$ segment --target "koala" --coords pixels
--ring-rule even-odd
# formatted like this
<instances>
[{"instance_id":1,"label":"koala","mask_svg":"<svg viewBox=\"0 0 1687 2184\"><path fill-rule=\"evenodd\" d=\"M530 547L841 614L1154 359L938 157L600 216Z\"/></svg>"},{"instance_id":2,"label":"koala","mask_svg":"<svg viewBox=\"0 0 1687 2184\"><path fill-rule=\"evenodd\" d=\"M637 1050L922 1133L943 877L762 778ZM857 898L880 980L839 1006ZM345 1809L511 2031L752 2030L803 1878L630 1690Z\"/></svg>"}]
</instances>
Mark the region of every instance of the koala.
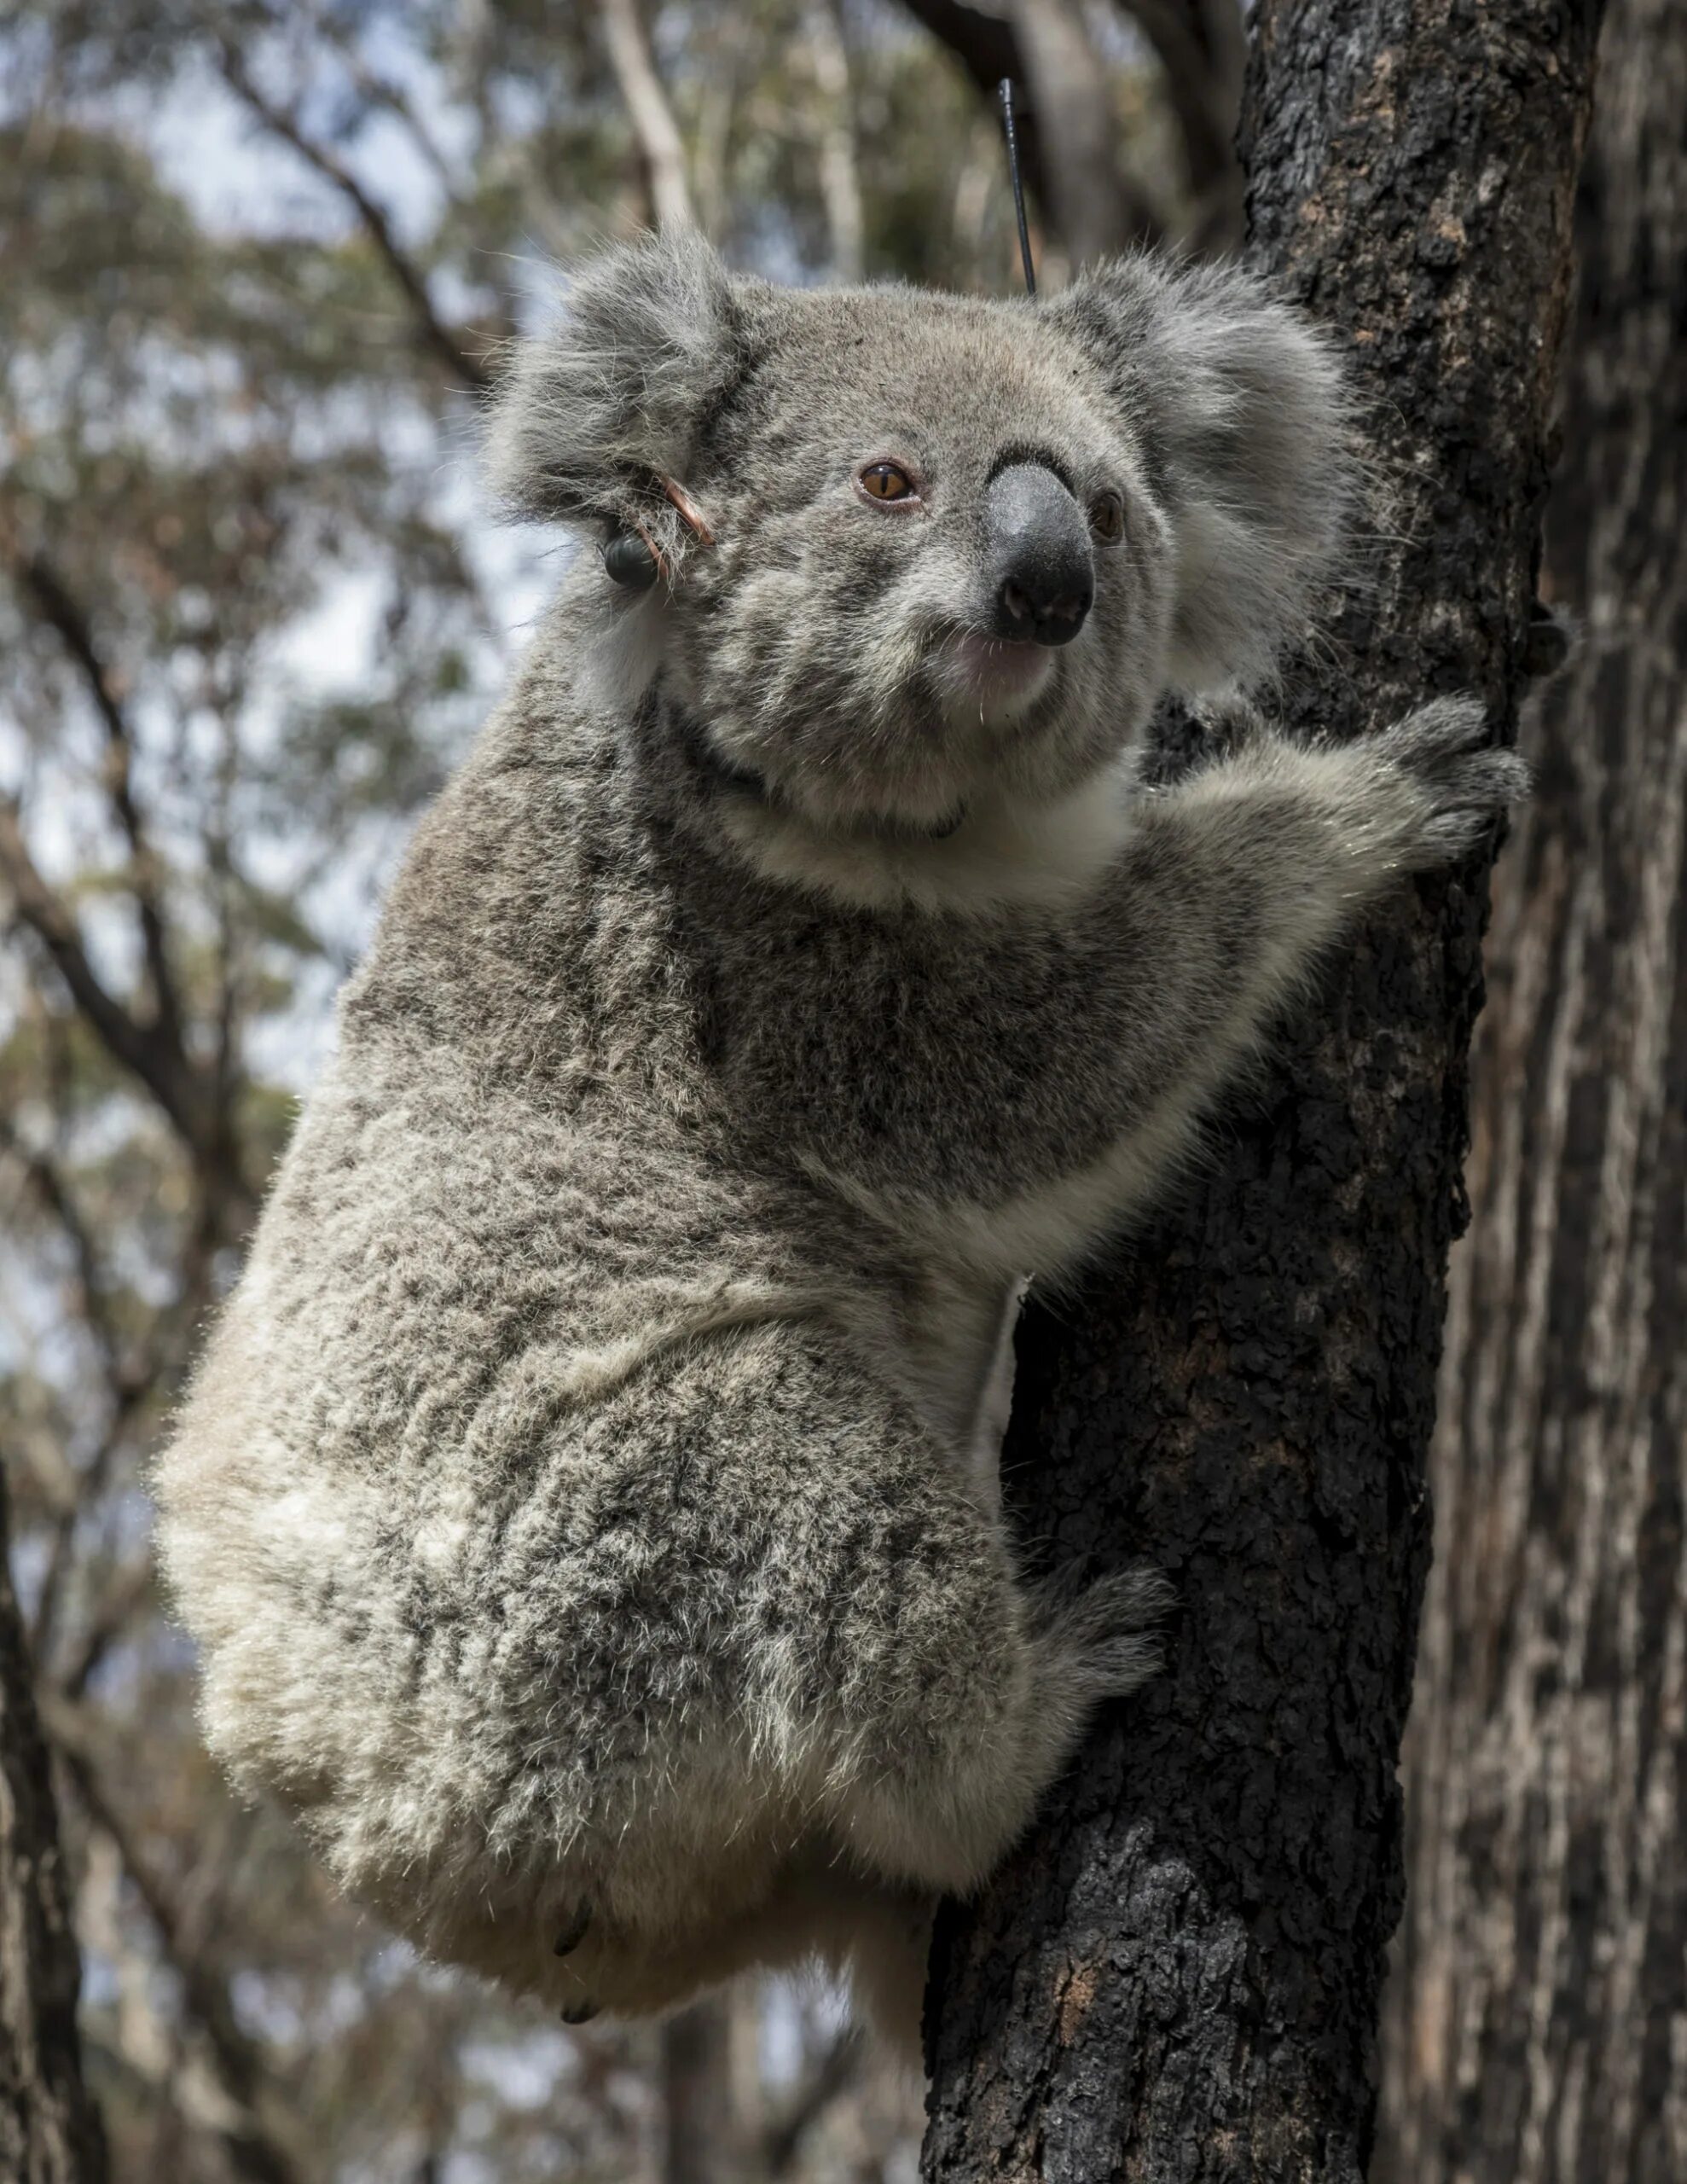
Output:
<instances>
[{"instance_id":1,"label":"koala","mask_svg":"<svg viewBox=\"0 0 1687 2184\"><path fill-rule=\"evenodd\" d=\"M1319 337L1241 271L1126 258L1046 299L982 300L894 287L797 291L730 273L698 238L615 248L576 278L564 327L519 356L490 428L491 473L507 504L599 540L573 561L507 698L418 831L340 1013L338 1053L308 1103L157 1478L166 1571L203 1654L205 1731L239 1781L287 1805L341 1884L428 1952L585 2017L664 2012L739 1970L820 1959L849 1973L866 2014L913 2044L935 1901L978 1886L1027 1824L1093 1715L1150 1672L1161 1588L1130 1568L1087 1586L1029 1583L1004 1522L997 1473L1012 1314L1026 1279L1058 1280L1150 1203L1314 961L1396 878L1470 852L1525 779L1469 700L1437 700L1381 736L1308 748L1271 731L1249 704L1339 543L1354 440L1335 361ZM1220 758L1155 790L1134 770L1151 711L1173 689L1213 706Z\"/></svg>"}]
</instances>

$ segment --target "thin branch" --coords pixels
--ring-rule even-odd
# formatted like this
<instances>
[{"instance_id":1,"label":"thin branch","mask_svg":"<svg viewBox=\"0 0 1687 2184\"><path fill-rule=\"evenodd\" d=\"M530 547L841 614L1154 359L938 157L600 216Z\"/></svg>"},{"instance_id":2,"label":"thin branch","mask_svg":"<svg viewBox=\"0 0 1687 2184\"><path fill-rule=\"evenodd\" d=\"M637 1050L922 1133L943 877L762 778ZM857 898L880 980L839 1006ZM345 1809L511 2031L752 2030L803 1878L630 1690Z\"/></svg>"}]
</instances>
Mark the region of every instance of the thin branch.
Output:
<instances>
[{"instance_id":1,"label":"thin branch","mask_svg":"<svg viewBox=\"0 0 1687 2184\"><path fill-rule=\"evenodd\" d=\"M666 229L694 225L694 215L687 180L683 145L672 108L657 72L635 0L600 0L600 10L609 59L631 124L658 227Z\"/></svg>"},{"instance_id":2,"label":"thin branch","mask_svg":"<svg viewBox=\"0 0 1687 2184\"><path fill-rule=\"evenodd\" d=\"M1023 82L1023 60L1014 26L1004 18L955 0L905 0L910 13L955 55L981 92L993 102L1000 81L1005 77Z\"/></svg>"},{"instance_id":3,"label":"thin branch","mask_svg":"<svg viewBox=\"0 0 1687 2184\"><path fill-rule=\"evenodd\" d=\"M37 935L62 978L78 1008L109 1054L150 1091L188 1147L198 1153L204 1144L206 1119L191 1066L179 1043L173 1042L156 1022L142 1024L105 986L92 967L74 920L34 863L23 833L19 806L14 798L0 796L0 874L9 887L20 920Z\"/></svg>"},{"instance_id":4,"label":"thin branch","mask_svg":"<svg viewBox=\"0 0 1687 2184\"><path fill-rule=\"evenodd\" d=\"M1241 240L1244 177L1235 144L1246 48L1243 16L1232 0L1118 0L1123 12L1133 19L1153 47L1165 78L1168 99L1182 137L1188 182L1196 206L1196 241L1209 248Z\"/></svg>"},{"instance_id":5,"label":"thin branch","mask_svg":"<svg viewBox=\"0 0 1687 2184\"><path fill-rule=\"evenodd\" d=\"M836 0L811 0L807 13L809 51L821 103L819 134L819 179L830 235L832 276L844 282L859 282L863 272L865 217L857 164L848 55L836 11Z\"/></svg>"},{"instance_id":6,"label":"thin branch","mask_svg":"<svg viewBox=\"0 0 1687 2184\"><path fill-rule=\"evenodd\" d=\"M179 1050L182 1043L182 1015L171 963L161 901L161 868L134 797L131 771L135 740L112 676L96 648L89 618L49 557L37 547L13 564L19 587L43 619L57 634L87 687L107 734L106 787L130 853L134 895L145 957L153 987L156 1027L160 1036Z\"/></svg>"},{"instance_id":7,"label":"thin branch","mask_svg":"<svg viewBox=\"0 0 1687 2184\"><path fill-rule=\"evenodd\" d=\"M776 2184L792 2169L805 2137L829 2106L848 2091L859 2075L863 2053L860 2036L853 2029L847 2029L832 2039L780 2113L769 2122L762 2136L762 2168L771 2184Z\"/></svg>"},{"instance_id":8,"label":"thin branch","mask_svg":"<svg viewBox=\"0 0 1687 2184\"><path fill-rule=\"evenodd\" d=\"M351 84L368 105L386 110L402 124L454 205L460 201L459 179L439 142L402 87L372 70L353 40L318 0L306 0L303 9L313 35L334 54ZM279 29L287 26L287 7L271 10L271 19Z\"/></svg>"},{"instance_id":9,"label":"thin branch","mask_svg":"<svg viewBox=\"0 0 1687 2184\"><path fill-rule=\"evenodd\" d=\"M102 1789L75 1711L49 1700L48 1705L55 1745L90 1821L111 1842L153 1929L160 1949L179 1981L183 2007L203 2034L219 2083L242 2115L241 2127L227 2134L226 2142L242 2174L254 2184L304 2184L296 2162L262 2120L258 2105L272 2076L259 2048L238 2025L224 1980L189 1943L177 1907Z\"/></svg>"},{"instance_id":10,"label":"thin branch","mask_svg":"<svg viewBox=\"0 0 1687 2184\"><path fill-rule=\"evenodd\" d=\"M437 313L424 275L399 244L386 214L339 155L308 134L295 113L272 99L256 84L239 53L226 44L221 51L221 68L231 89L271 132L282 140L351 205L369 239L410 306L419 336L460 385L473 393L484 393L492 384L492 375L465 348Z\"/></svg>"},{"instance_id":11,"label":"thin branch","mask_svg":"<svg viewBox=\"0 0 1687 2184\"><path fill-rule=\"evenodd\" d=\"M0 1151L17 1163L31 1188L69 1244L75 1268L78 1315L100 1351L112 1412L99 1446L90 1461L72 1474L73 1490L55 1513L45 1564L30 1627L30 1647L38 1663L47 1659L69 1565L78 1513L102 1488L130 1419L152 1384L152 1374L125 1358L109 1307L108 1284L90 1232L63 1174L48 1153L27 1145L9 1116L0 1113Z\"/></svg>"},{"instance_id":12,"label":"thin branch","mask_svg":"<svg viewBox=\"0 0 1687 2184\"><path fill-rule=\"evenodd\" d=\"M144 1556L119 1574L81 1635L80 1641L67 1666L55 1680L60 1695L72 1704L81 1701L88 1684L113 1647L121 1639L139 1608L154 1595L154 1573L150 1556Z\"/></svg>"},{"instance_id":13,"label":"thin branch","mask_svg":"<svg viewBox=\"0 0 1687 2184\"><path fill-rule=\"evenodd\" d=\"M1011 77L1026 95L1017 105L1021 155L1028 186L1052 221L1063 220L1060 178L1055 171L1064 157L1070 164L1076 148L1063 144L1064 118L1048 110L1047 84L1039 84L1036 61L1023 32L1038 11L1022 6L1015 21L964 3L964 0L904 0L910 14L949 50L993 108L1000 79ZM1110 142L1104 150L1111 184L1121 195L1118 229L1124 235L1151 239L1162 233L1162 223L1144 198L1117 172Z\"/></svg>"},{"instance_id":14,"label":"thin branch","mask_svg":"<svg viewBox=\"0 0 1687 2184\"><path fill-rule=\"evenodd\" d=\"M993 110L1001 79L1012 78L1018 87L1027 88L1026 62L1015 27L1010 20L955 0L904 0L909 12L954 57ZM1041 134L1036 113L1022 103L1018 111L1019 147L1026 182L1041 205L1050 204Z\"/></svg>"},{"instance_id":15,"label":"thin branch","mask_svg":"<svg viewBox=\"0 0 1687 2184\"><path fill-rule=\"evenodd\" d=\"M1016 0L1013 15L1033 111L1040 125L1046 193L1042 200L1052 215L1067 258L1074 268L1145 240L1156 240L1165 231L1162 218L1120 164L1108 75L1076 0Z\"/></svg>"},{"instance_id":16,"label":"thin branch","mask_svg":"<svg viewBox=\"0 0 1687 2184\"><path fill-rule=\"evenodd\" d=\"M77 1309L96 1339L114 1397L125 1387L127 1379L108 1305L108 1285L90 1233L62 1173L49 1155L26 1143L9 1115L0 1112L0 1150L18 1163L43 1205L64 1234L76 1268Z\"/></svg>"}]
</instances>

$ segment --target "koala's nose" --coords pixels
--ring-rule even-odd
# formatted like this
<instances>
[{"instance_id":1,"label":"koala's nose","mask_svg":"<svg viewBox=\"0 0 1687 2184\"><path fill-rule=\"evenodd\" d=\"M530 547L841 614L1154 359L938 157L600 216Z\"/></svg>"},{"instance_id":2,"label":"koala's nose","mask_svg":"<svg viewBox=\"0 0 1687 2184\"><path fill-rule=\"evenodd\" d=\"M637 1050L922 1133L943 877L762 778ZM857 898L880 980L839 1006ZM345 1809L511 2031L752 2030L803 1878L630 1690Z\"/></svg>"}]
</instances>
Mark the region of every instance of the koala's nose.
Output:
<instances>
[{"instance_id":1,"label":"koala's nose","mask_svg":"<svg viewBox=\"0 0 1687 2184\"><path fill-rule=\"evenodd\" d=\"M1093 572L1087 526L1080 506L1054 473L1041 464L1028 462L1007 466L991 481L985 500L996 636L1052 646L1065 644L1079 633L1093 600Z\"/></svg>"}]
</instances>

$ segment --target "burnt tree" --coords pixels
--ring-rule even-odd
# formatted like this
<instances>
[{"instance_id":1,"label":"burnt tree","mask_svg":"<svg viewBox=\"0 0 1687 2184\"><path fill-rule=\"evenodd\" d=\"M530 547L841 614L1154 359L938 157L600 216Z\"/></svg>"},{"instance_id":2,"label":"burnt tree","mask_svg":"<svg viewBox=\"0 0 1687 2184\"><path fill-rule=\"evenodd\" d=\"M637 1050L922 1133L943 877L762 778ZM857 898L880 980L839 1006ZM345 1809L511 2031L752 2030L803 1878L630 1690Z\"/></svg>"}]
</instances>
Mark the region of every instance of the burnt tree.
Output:
<instances>
[{"instance_id":1,"label":"burnt tree","mask_svg":"<svg viewBox=\"0 0 1687 2184\"><path fill-rule=\"evenodd\" d=\"M1007 1466L1020 1531L1053 1561L1151 1554L1180 1590L1165 1676L1099 1732L1035 1831L979 1903L946 1915L935 1952L927 2032L934 2076L924 2162L929 2184L976 2179L1348 2181L1363 2175L1373 2141L1375 2028L1386 1945L1401 1908L1401 1809L1395 1773L1429 1545L1426 1476L1448 1247L1462 1220L1468 1039L1480 998L1485 867L1401 890L1294 1028L1252 1113L1226 1130L1204 1182L1093 1285L1079 1307L1027 1316ZM1509 0L1265 0L1243 106L1252 256L1345 342L1383 479L1363 580L1331 601L1324 645L1289 674L1282 702L1296 728L1360 734L1435 693L1477 691L1510 737L1522 682L1560 332L1568 302L1573 195L1589 107L1598 6Z\"/></svg>"},{"instance_id":2,"label":"burnt tree","mask_svg":"<svg viewBox=\"0 0 1687 2184\"><path fill-rule=\"evenodd\" d=\"M0 1474L0 2176L20 2184L101 2184L106 2174L103 2135L83 2082L76 2018L80 1971L46 1748L37 1716L25 1634L11 1586L5 1485Z\"/></svg>"},{"instance_id":3,"label":"burnt tree","mask_svg":"<svg viewBox=\"0 0 1687 2184\"><path fill-rule=\"evenodd\" d=\"M1385 2136L1400 2184L1667 2184L1687 2175L1687 14L1682 0L1613 0L1603 33L1597 111L1577 217L1580 295L1566 381L1564 444L1547 516L1547 588L1581 619L1583 649L1528 734L1539 786L1498 879L1473 1121L1471 1235L1454 1262L1432 1473L1440 1542L1407 1757L1411 1895L1386 2021Z\"/></svg>"}]
</instances>

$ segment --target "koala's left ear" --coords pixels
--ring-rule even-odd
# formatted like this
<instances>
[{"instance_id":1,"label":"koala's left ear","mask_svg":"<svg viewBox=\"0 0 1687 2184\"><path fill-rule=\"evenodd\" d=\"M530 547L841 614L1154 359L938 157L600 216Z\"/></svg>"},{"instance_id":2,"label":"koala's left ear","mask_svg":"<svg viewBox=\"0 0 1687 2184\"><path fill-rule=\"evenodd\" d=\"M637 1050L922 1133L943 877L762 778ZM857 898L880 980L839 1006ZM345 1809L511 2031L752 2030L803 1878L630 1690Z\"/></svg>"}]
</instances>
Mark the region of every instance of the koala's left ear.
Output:
<instances>
[{"instance_id":1,"label":"koala's left ear","mask_svg":"<svg viewBox=\"0 0 1687 2184\"><path fill-rule=\"evenodd\" d=\"M1151 485L1169 515L1177 544L1179 574L1172 666L1174 682L1191 691L1246 681L1265 672L1301 618L1312 583L1332 557L1352 497L1351 439L1342 376L1332 351L1320 336L1253 277L1232 267L1178 266L1138 256L1106 264L1052 300L1048 312L1092 354L1144 450Z\"/></svg>"},{"instance_id":2,"label":"koala's left ear","mask_svg":"<svg viewBox=\"0 0 1687 2184\"><path fill-rule=\"evenodd\" d=\"M559 331L523 344L493 405L487 439L487 465L493 490L510 512L537 520L675 531L676 520L657 481L685 479L699 420L740 369L729 275L713 249L697 234L681 231L612 248L572 276Z\"/></svg>"}]
</instances>

